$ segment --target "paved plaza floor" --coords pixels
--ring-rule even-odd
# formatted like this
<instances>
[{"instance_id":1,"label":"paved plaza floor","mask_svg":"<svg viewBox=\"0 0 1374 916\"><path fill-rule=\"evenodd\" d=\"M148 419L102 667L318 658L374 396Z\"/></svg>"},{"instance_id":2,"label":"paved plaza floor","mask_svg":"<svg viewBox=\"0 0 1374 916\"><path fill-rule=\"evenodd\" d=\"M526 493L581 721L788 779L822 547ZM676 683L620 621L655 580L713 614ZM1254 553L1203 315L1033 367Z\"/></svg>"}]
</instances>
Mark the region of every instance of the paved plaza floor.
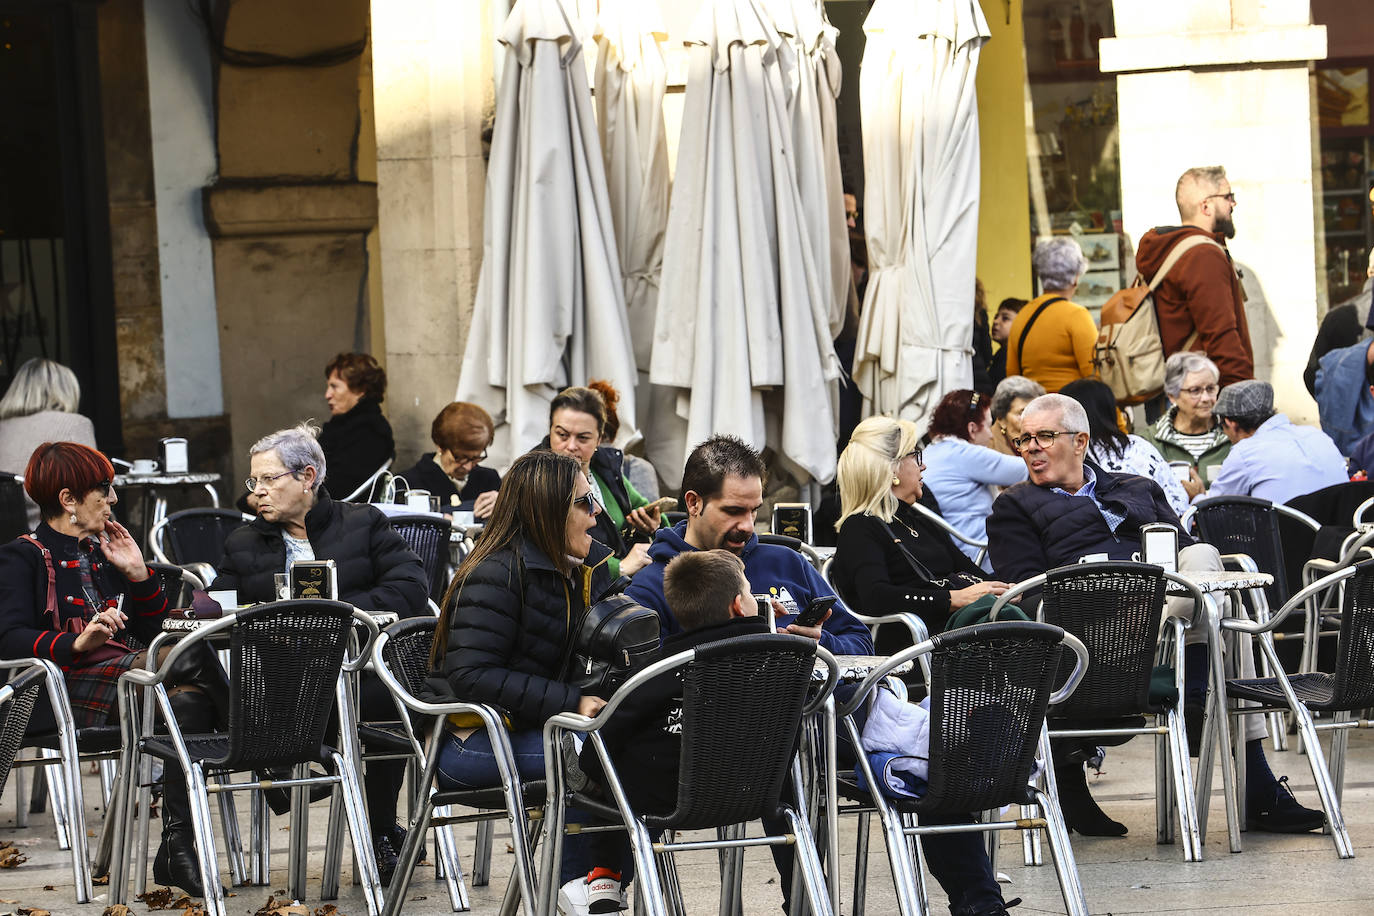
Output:
<instances>
[{"instance_id":1,"label":"paved plaza floor","mask_svg":"<svg viewBox=\"0 0 1374 916\"><path fill-rule=\"evenodd\" d=\"M1177 847L1155 845L1151 746L1142 738L1110 751L1101 776L1093 779L1093 790L1106 812L1130 826L1125 838L1072 838L1090 910L1095 914L1161 913L1276 914L1374 914L1374 737L1362 731L1352 734L1344 810L1357 858L1339 861L1329 838L1316 833L1297 837L1245 832L1243 853L1227 852L1224 810L1219 788L1213 794L1204 862L1184 865ZM27 860L13 868L0 868L0 914L40 909L56 914L101 914L107 901L76 906L66 856L57 849L49 815L33 815L28 829L14 828L14 779L0 800L0 842L13 841ZM1030 914L1064 912L1051 867L1024 868L1016 834L1003 833L999 868L1010 880L1004 894L1026 901L1014 912ZM695 853L678 857L688 914L715 912L719 885L715 853ZM750 915L780 913L781 897L769 854L761 849L746 854L744 912ZM254 916L285 883L285 818L274 819L273 885L237 888L228 910L234 916ZM897 913L877 828L872 834L866 911L875 915ZM490 886L470 888L473 913L496 914L512 861L503 836L497 836ZM403 912L410 915L450 913L446 891L426 868L412 885ZM310 881L304 903L312 915L325 906L318 896L326 804L312 807ZM1270 755L1276 774L1288 774L1301 802L1316 806L1307 759L1291 751ZM843 831L843 913L851 913L854 821L847 818ZM336 911L339 916L366 916L359 890L345 883ZM465 868L471 868L471 828L460 832ZM932 887L936 915L947 912L939 887ZM99 828L100 812L93 809L88 818L92 832ZM100 797L93 776L87 784L87 799ZM145 904L134 901L129 910L138 916L150 911Z\"/></svg>"}]
</instances>

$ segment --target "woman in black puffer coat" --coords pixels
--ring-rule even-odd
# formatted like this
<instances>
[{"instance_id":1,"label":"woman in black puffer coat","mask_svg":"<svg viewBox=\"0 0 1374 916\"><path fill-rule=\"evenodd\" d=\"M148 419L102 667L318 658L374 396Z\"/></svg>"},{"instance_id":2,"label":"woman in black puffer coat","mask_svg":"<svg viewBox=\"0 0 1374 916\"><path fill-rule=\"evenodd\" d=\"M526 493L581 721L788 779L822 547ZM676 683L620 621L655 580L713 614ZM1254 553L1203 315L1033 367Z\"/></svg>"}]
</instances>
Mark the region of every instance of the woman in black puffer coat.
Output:
<instances>
[{"instance_id":1,"label":"woman in black puffer coat","mask_svg":"<svg viewBox=\"0 0 1374 916\"><path fill-rule=\"evenodd\" d=\"M512 746L520 777L534 779L544 776L541 727L547 718L565 710L595 716L605 699L583 695L578 687L564 681L575 625L589 603L609 587L608 549L590 537L599 507L577 462L566 456L538 450L518 458L504 479L484 535L460 566L445 598L432 656L433 671L427 683L432 699L492 704L509 715ZM501 785L488 734L475 721L455 723L451 716L448 743L441 752L438 777L445 789L486 788Z\"/></svg>"},{"instance_id":2,"label":"woman in black puffer coat","mask_svg":"<svg viewBox=\"0 0 1374 916\"><path fill-rule=\"evenodd\" d=\"M391 611L405 618L426 613L429 580L421 562L381 512L373 506L332 500L324 488L327 468L316 427L303 424L267 435L251 447L249 488L259 518L228 535L214 588L235 590L243 603L276 600L274 574L286 572L294 560L334 560L339 599L367 611ZM405 773L404 761L369 761L363 781L381 883L389 884L406 831L396 822L396 803ZM359 684L359 708L363 720L394 719L395 709L384 683L365 673ZM280 808L287 797L269 794L269 802Z\"/></svg>"}]
</instances>

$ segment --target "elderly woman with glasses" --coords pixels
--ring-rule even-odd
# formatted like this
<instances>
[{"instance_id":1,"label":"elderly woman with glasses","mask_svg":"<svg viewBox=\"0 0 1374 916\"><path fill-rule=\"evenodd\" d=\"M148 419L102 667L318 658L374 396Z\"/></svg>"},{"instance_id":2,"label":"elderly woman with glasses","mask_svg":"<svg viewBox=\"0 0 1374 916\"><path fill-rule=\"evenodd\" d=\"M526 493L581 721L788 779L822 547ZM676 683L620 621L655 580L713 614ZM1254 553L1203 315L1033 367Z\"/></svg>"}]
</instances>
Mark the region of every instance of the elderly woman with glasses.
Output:
<instances>
[{"instance_id":1,"label":"elderly woman with glasses","mask_svg":"<svg viewBox=\"0 0 1374 916\"><path fill-rule=\"evenodd\" d=\"M117 682L122 674L145 663L140 647L153 641L166 617L167 602L158 579L147 566L137 542L113 516L118 498L111 484L115 473L107 457L92 448L71 441L39 444L24 469L25 489L43 516L34 533L0 546L0 658L41 658L61 666L76 727L112 726L118 723ZM203 891L193 840L188 796L180 768L171 766L165 772L162 841L153 864L154 881L201 896ZM168 692L172 712L184 731L200 733L213 732L228 702L225 676L211 652L185 658L170 675ZM51 713L45 710L38 731L54 729Z\"/></svg>"},{"instance_id":2,"label":"elderly woman with glasses","mask_svg":"<svg viewBox=\"0 0 1374 916\"><path fill-rule=\"evenodd\" d=\"M1165 363L1164 391L1171 405L1169 409L1153 426L1142 432L1142 437L1156 448L1166 460L1188 462L1189 476L1181 482L1191 501L1205 490L1229 453L1231 444L1213 411L1219 392L1220 370L1214 362L1202 353L1183 350L1170 356Z\"/></svg>"},{"instance_id":3,"label":"elderly woman with glasses","mask_svg":"<svg viewBox=\"0 0 1374 916\"><path fill-rule=\"evenodd\" d=\"M487 518L495 501L501 478L495 470L480 465L494 437L494 424L489 414L478 405L465 402L451 402L435 418L431 427L431 439L437 450L422 455L415 465L400 475L410 487L428 490L431 495L439 498L441 506L471 508L477 518Z\"/></svg>"},{"instance_id":4,"label":"elderly woman with glasses","mask_svg":"<svg viewBox=\"0 0 1374 916\"><path fill-rule=\"evenodd\" d=\"M1071 381L1094 375L1093 357L1098 335L1097 326L1087 309L1071 301L1088 263L1077 241L1068 237L1054 237L1037 243L1031 260L1045 292L1020 309L1008 330L1006 370L1009 375L1024 375L1043 385L1048 392L1056 392Z\"/></svg>"},{"instance_id":5,"label":"elderly woman with glasses","mask_svg":"<svg viewBox=\"0 0 1374 916\"><path fill-rule=\"evenodd\" d=\"M365 610L394 612L405 618L426 614L429 585L422 563L377 507L333 500L325 488L327 461L318 441L318 428L305 423L267 435L250 447L250 476L245 483L254 497L258 518L228 535L214 585L217 590L236 590L241 604L276 600L275 574L288 572L293 561L333 559L337 578L337 598ZM369 761L364 785L375 853L383 884L389 884L405 832L396 822L396 801L405 773L404 761ZM367 675L360 681L360 708L363 719L394 719L396 713L387 690L377 678ZM275 795L275 808L287 799Z\"/></svg>"},{"instance_id":6,"label":"elderly woman with glasses","mask_svg":"<svg viewBox=\"0 0 1374 916\"><path fill-rule=\"evenodd\" d=\"M1002 454L992 448L993 438L990 416L990 397L971 390L961 389L949 392L933 411L928 432L932 442L924 453L926 467L922 484L938 501L944 518L963 535L975 541L986 542L986 520L1000 488L1018 483L1026 478L1025 463L1016 456ZM955 544L965 554L976 561L978 547L959 541Z\"/></svg>"}]
</instances>

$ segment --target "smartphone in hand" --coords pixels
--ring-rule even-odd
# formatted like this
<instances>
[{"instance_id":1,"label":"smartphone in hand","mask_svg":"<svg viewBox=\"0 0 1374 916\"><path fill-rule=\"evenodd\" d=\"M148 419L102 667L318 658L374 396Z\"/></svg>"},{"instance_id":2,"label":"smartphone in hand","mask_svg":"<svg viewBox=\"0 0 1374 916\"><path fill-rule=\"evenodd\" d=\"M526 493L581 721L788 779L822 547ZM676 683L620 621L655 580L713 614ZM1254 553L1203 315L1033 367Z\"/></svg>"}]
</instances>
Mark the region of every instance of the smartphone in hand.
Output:
<instances>
[{"instance_id":1,"label":"smartphone in hand","mask_svg":"<svg viewBox=\"0 0 1374 916\"><path fill-rule=\"evenodd\" d=\"M824 618L837 599L836 595L818 597L811 600L805 609L796 618L794 622L796 625L808 628L818 626Z\"/></svg>"}]
</instances>

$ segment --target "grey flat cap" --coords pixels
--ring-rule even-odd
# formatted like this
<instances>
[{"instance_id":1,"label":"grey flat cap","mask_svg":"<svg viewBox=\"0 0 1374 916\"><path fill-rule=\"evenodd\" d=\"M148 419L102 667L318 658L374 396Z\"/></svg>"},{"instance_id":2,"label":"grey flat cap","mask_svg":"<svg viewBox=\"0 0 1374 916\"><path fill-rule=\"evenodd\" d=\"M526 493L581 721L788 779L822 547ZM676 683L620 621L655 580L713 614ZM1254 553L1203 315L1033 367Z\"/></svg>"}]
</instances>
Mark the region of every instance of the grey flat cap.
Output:
<instances>
[{"instance_id":1,"label":"grey flat cap","mask_svg":"<svg viewBox=\"0 0 1374 916\"><path fill-rule=\"evenodd\" d=\"M1222 417L1245 418L1267 417L1273 414L1273 388L1269 383L1256 379L1249 379L1233 383L1222 389L1213 410L1215 414Z\"/></svg>"}]
</instances>

